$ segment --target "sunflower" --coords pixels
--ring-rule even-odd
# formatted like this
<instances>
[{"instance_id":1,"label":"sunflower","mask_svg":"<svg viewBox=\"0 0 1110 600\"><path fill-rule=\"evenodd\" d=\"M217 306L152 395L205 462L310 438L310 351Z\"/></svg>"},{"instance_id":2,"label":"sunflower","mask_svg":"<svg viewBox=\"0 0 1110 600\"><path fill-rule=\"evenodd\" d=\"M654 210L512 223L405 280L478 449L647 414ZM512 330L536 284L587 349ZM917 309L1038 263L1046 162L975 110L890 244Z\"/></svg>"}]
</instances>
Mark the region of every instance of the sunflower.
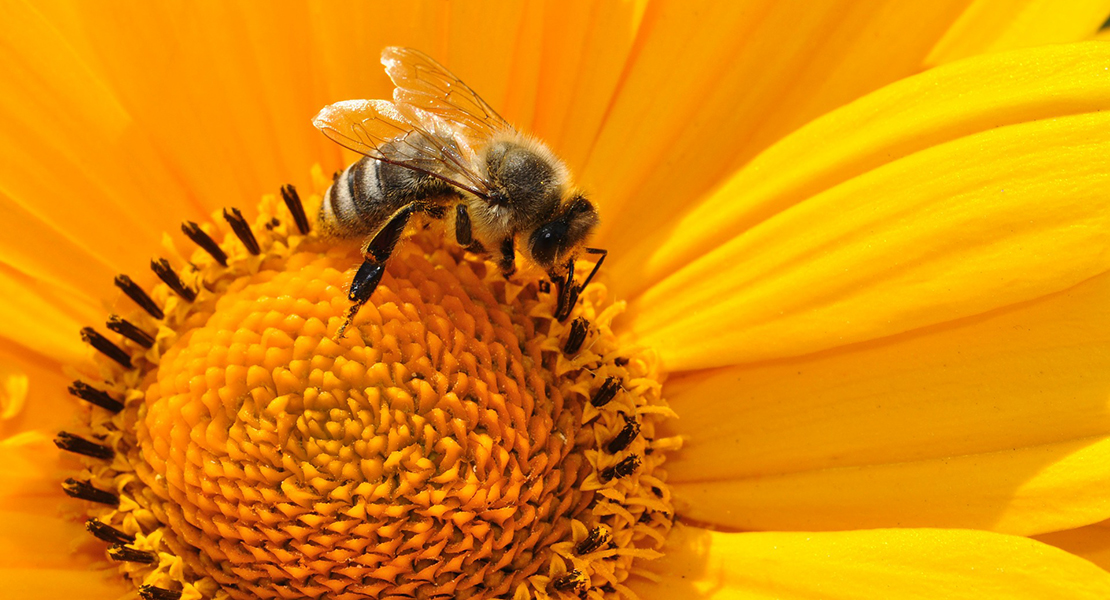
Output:
<instances>
[{"instance_id":1,"label":"sunflower","mask_svg":"<svg viewBox=\"0 0 1110 600\"><path fill-rule=\"evenodd\" d=\"M951 1L923 7L828 0L799 7L779 2L161 4L6 3L0 57L0 196L5 207L0 332L4 484L0 494L4 588L17 597L147 598L252 597L638 597L642 598L1107 597L1110 459L1110 160L1110 46L1091 39L1110 10L1106 3ZM352 159L308 125L320 106L350 98L389 98L391 87L375 59L388 44L420 48L450 67L519 127L550 143L598 204L603 220L596 240L611 256L568 323L551 318L552 300L534 272L506 282L484 259L447 245L434 223L411 234L349 336L334 338L358 252L316 237L310 218L332 174Z\"/></svg>"}]
</instances>

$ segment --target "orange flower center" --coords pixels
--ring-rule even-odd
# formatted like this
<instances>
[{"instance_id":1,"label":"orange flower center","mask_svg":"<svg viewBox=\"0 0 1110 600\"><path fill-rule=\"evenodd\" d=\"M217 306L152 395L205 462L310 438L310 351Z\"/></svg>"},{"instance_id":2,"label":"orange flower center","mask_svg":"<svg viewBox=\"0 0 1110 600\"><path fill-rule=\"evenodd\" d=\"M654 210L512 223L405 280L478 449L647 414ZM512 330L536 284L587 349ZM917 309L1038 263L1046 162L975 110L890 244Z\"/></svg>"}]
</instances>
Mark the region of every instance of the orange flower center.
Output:
<instances>
[{"instance_id":1,"label":"orange flower center","mask_svg":"<svg viewBox=\"0 0 1110 600\"><path fill-rule=\"evenodd\" d=\"M357 248L336 245L274 218L281 206L267 198L253 230L258 253L229 233L220 245L227 266L198 249L180 278L186 294L159 285L151 295L165 310L160 321L135 309L127 322L159 332L150 350L124 340L133 367L102 365L108 379L79 384L123 401L118 415L92 407L86 437L110 448L115 458L110 465L90 458L89 480L66 483L75 487L116 496L117 506L89 510L106 540L119 533L111 552L147 597L305 598L429 598L574 597L593 589L593 597L632 596L622 584L638 560L654 556L674 518L661 466L676 440L655 437L656 423L668 415L651 357L621 347L608 326L622 306L605 302L603 286L590 285L566 324L554 319L555 299L533 275L503 280L495 266L448 244L436 224L411 236L393 255L384 281L341 339L335 336L350 305L344 290L360 257Z\"/></svg>"}]
</instances>

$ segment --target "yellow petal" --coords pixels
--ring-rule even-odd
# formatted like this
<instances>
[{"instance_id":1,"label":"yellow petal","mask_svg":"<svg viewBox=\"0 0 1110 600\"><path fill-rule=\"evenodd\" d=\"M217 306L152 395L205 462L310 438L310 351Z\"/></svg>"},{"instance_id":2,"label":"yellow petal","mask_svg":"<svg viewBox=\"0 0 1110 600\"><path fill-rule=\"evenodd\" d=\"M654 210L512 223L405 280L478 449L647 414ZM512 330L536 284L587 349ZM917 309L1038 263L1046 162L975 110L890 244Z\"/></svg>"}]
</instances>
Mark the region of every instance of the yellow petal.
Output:
<instances>
[{"instance_id":1,"label":"yellow petal","mask_svg":"<svg viewBox=\"0 0 1110 600\"><path fill-rule=\"evenodd\" d=\"M80 468L80 463L70 458L57 449L51 441L53 434L42 431L28 431L0 441L0 457L3 461L5 489L0 496L0 511L47 517L57 517L66 499L60 484L65 477L64 473L75 472Z\"/></svg>"},{"instance_id":2,"label":"yellow petal","mask_svg":"<svg viewBox=\"0 0 1110 600\"><path fill-rule=\"evenodd\" d=\"M66 569L32 568L2 568L0 572L0 577L5 582L4 593L11 598L79 598L83 600L119 600L130 588L122 582L114 572Z\"/></svg>"},{"instance_id":3,"label":"yellow petal","mask_svg":"<svg viewBox=\"0 0 1110 600\"><path fill-rule=\"evenodd\" d=\"M1110 521L1104 521L1083 527L1040 535L1034 538L1039 541L1052 545L1097 564L1104 569L1110 570Z\"/></svg>"},{"instance_id":4,"label":"yellow petal","mask_svg":"<svg viewBox=\"0 0 1110 600\"><path fill-rule=\"evenodd\" d=\"M155 231L172 230L189 213L169 209L161 197L184 193L201 208L196 216L276 190L281 183L306 183L308 168L316 161L337 160L339 155L313 129L308 120L321 105L324 86L321 70L313 70L308 8L301 4L286 3L265 7L249 3L198 3L184 7L147 3L122 3L110 11L78 2L49 3L40 9L64 39L82 53L71 58L47 43L37 50L70 65L93 61L88 67L111 93L153 147L135 154L135 159L159 161L173 176L163 192L130 195L134 204L152 204L160 208L170 221ZM59 99L68 105L81 102L80 94L66 94ZM123 165L128 157L114 155L107 158Z\"/></svg>"},{"instance_id":5,"label":"yellow petal","mask_svg":"<svg viewBox=\"0 0 1110 600\"><path fill-rule=\"evenodd\" d=\"M688 491L698 519L750 529L830 529L903 526L970 527L1026 534L1081 526L1110 517L1104 486L1109 473L1090 458L1106 451L1106 444L1084 441L1110 434L1110 275L1103 275L1064 292L1013 308L867 344L789 360L730 368L705 376L689 376L667 383L666 393L679 417L672 426L689 440L670 462L671 481Z\"/></svg>"},{"instance_id":6,"label":"yellow petal","mask_svg":"<svg viewBox=\"0 0 1110 600\"><path fill-rule=\"evenodd\" d=\"M1104 492L1110 480L1110 437L1105 436L1004 451L869 466L835 468L739 480L672 483L674 492L688 507L683 514L694 520L743 529L790 530L838 530L859 527L962 527L1025 535L1065 529L1103 519L1110 514L1110 500Z\"/></svg>"},{"instance_id":7,"label":"yellow petal","mask_svg":"<svg viewBox=\"0 0 1110 600\"><path fill-rule=\"evenodd\" d=\"M18 273L12 273L0 264L0 290L5 291L0 296L0 314L5 315L0 321L0 338L12 345L24 347L60 362L72 363L87 356L87 348L83 346L78 333L83 326L97 323L101 311L90 305L85 297L74 298L66 297L48 284L36 281Z\"/></svg>"},{"instance_id":8,"label":"yellow petal","mask_svg":"<svg viewBox=\"0 0 1110 600\"><path fill-rule=\"evenodd\" d=\"M630 304L630 327L643 342L659 349L668 367L674 370L709 367L798 355L887 336L983 312L1058 291L1110 268L1110 213L1104 210L1110 146L1109 115L1097 112L1110 101L1110 45L1089 43L991 56L936 69L878 92L805 128L750 165L667 239L655 236L654 261L632 252L613 267L619 272L637 258L644 264L633 271L648 281L676 269Z\"/></svg>"},{"instance_id":9,"label":"yellow petal","mask_svg":"<svg viewBox=\"0 0 1110 600\"><path fill-rule=\"evenodd\" d=\"M80 523L53 516L27 514L22 512L0 511L0 560L6 568L42 569L49 568L87 569L96 561L103 561L106 545L90 535Z\"/></svg>"},{"instance_id":10,"label":"yellow petal","mask_svg":"<svg viewBox=\"0 0 1110 600\"><path fill-rule=\"evenodd\" d=\"M926 65L934 66L974 55L1042 45L1080 41L1088 38L1097 31L1110 14L1110 3L1105 0L1087 0L1063 2L1055 0L975 0L965 11L933 49L925 61Z\"/></svg>"},{"instance_id":11,"label":"yellow petal","mask_svg":"<svg viewBox=\"0 0 1110 600\"><path fill-rule=\"evenodd\" d=\"M593 146L604 123L612 97L619 83L631 50L638 36L646 2L598 2L584 0L573 2L555 2L547 4L543 20L543 40L560 40L562 47L552 48L545 46L538 73L542 73L537 82L533 123L527 129L552 146L566 162L576 170L580 170ZM520 127L527 124L514 120Z\"/></svg>"},{"instance_id":12,"label":"yellow petal","mask_svg":"<svg viewBox=\"0 0 1110 600\"><path fill-rule=\"evenodd\" d=\"M778 600L906 598L985 599L1105 598L1110 592L1110 574L1083 560L1052 547L1025 538L972 531L948 530L880 530L831 533L726 533L679 526L668 538L663 559L646 563L651 578L632 578L629 586L645 600L668 600L676 598L702 598L707 600L774 599Z\"/></svg>"},{"instance_id":13,"label":"yellow petal","mask_svg":"<svg viewBox=\"0 0 1110 600\"><path fill-rule=\"evenodd\" d=\"M9 404L0 401L0 441L22 432L37 429L53 432L69 426L74 420L81 402L68 394L66 388L74 380L73 376L66 377L58 363L45 359L38 355L4 341L0 341L0 372L4 386L12 396L22 395L22 401ZM51 448L46 451L52 455L55 450Z\"/></svg>"},{"instance_id":14,"label":"yellow petal","mask_svg":"<svg viewBox=\"0 0 1110 600\"><path fill-rule=\"evenodd\" d=\"M89 264L102 263L116 269L143 264L127 245L118 243L122 239L155 247L162 231L176 226L179 219L201 216L197 208L174 183L174 178L113 91L52 25L27 4L9 3L4 6L0 29L6 45L0 55L0 78L7 89L0 100L0 204L8 214L23 213L18 220L38 219L61 233L91 257L71 254L69 246L51 250L47 239L31 247L36 269L50 260ZM21 271L31 270L2 250L9 241L0 244L0 257ZM23 260L30 260L27 248L15 248ZM34 244L35 240L17 236L14 241ZM112 284L109 278L100 289L105 290Z\"/></svg>"},{"instance_id":15,"label":"yellow petal","mask_svg":"<svg viewBox=\"0 0 1110 600\"><path fill-rule=\"evenodd\" d=\"M920 71L922 59L963 10L965 0L932 1L927 8L896 0L863 3L846 0L809 1L801 11L796 4L771 0L693 4L679 0L650 3L644 16L618 87L609 103L603 129L598 133L586 127L579 135L590 137L594 147L580 170L576 150L569 150L572 165L601 206L602 222L598 241L616 252L641 240L648 231L673 229L675 215L689 209L692 200L716 185L721 178L785 135L814 118L882 86ZM584 96L575 100L576 104L597 101ZM625 275L611 269L615 278Z\"/></svg>"},{"instance_id":16,"label":"yellow petal","mask_svg":"<svg viewBox=\"0 0 1110 600\"><path fill-rule=\"evenodd\" d=\"M9 422L22 412L27 398L29 379L25 372L8 364L0 365L0 422Z\"/></svg>"}]
</instances>

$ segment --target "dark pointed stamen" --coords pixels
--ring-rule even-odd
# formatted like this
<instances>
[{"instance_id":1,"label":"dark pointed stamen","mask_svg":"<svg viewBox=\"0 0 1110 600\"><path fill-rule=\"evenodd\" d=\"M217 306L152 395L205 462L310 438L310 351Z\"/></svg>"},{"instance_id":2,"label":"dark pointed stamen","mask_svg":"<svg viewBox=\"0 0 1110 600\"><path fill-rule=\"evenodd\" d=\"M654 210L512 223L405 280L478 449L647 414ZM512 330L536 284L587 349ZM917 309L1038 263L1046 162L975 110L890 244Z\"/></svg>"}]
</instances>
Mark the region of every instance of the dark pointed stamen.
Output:
<instances>
[{"instance_id":1,"label":"dark pointed stamen","mask_svg":"<svg viewBox=\"0 0 1110 600\"><path fill-rule=\"evenodd\" d=\"M116 561L123 562L133 562L145 564L152 564L158 561L158 555L154 552L141 550L118 544L108 548L109 557Z\"/></svg>"},{"instance_id":2,"label":"dark pointed stamen","mask_svg":"<svg viewBox=\"0 0 1110 600\"><path fill-rule=\"evenodd\" d=\"M107 328L127 338L145 348L151 348L155 340L150 334L140 329L132 323L116 315L111 315L107 323Z\"/></svg>"},{"instance_id":3,"label":"dark pointed stamen","mask_svg":"<svg viewBox=\"0 0 1110 600\"><path fill-rule=\"evenodd\" d=\"M194 301L196 297L196 291L186 287L177 274L172 268L167 259L161 258L156 260L151 260L151 268L159 278L179 296L189 302Z\"/></svg>"},{"instance_id":4,"label":"dark pointed stamen","mask_svg":"<svg viewBox=\"0 0 1110 600\"><path fill-rule=\"evenodd\" d=\"M149 585L142 585L139 589L139 595L144 600L179 600L182 596L182 592L176 591Z\"/></svg>"},{"instance_id":5,"label":"dark pointed stamen","mask_svg":"<svg viewBox=\"0 0 1110 600\"><path fill-rule=\"evenodd\" d=\"M586 538L579 543L575 548L575 552L580 555L587 554L596 551L609 544L612 539L611 531L603 527L595 527Z\"/></svg>"},{"instance_id":6,"label":"dark pointed stamen","mask_svg":"<svg viewBox=\"0 0 1110 600\"><path fill-rule=\"evenodd\" d=\"M248 223L237 208L225 208L223 214L233 231L252 255L256 255L260 254L260 247Z\"/></svg>"},{"instance_id":7,"label":"dark pointed stamen","mask_svg":"<svg viewBox=\"0 0 1110 600\"><path fill-rule=\"evenodd\" d=\"M565 354L569 356L578 352L588 333L589 323L584 317L577 317L571 324L569 333L563 349Z\"/></svg>"},{"instance_id":8,"label":"dark pointed stamen","mask_svg":"<svg viewBox=\"0 0 1110 600\"><path fill-rule=\"evenodd\" d=\"M640 423L636 418L623 415L626 423L622 430L606 445L606 451L611 454L616 454L626 449L638 435L640 430Z\"/></svg>"},{"instance_id":9,"label":"dark pointed stamen","mask_svg":"<svg viewBox=\"0 0 1110 600\"><path fill-rule=\"evenodd\" d=\"M626 477L632 474L640 466L641 460L638 455L631 455L614 465L601 471L599 475L600 480L604 483L616 478Z\"/></svg>"},{"instance_id":10,"label":"dark pointed stamen","mask_svg":"<svg viewBox=\"0 0 1110 600\"><path fill-rule=\"evenodd\" d=\"M131 358L124 350L103 336L93 328L89 327L83 327L80 333L82 340L109 358L128 369L132 368Z\"/></svg>"},{"instance_id":11,"label":"dark pointed stamen","mask_svg":"<svg viewBox=\"0 0 1110 600\"><path fill-rule=\"evenodd\" d=\"M573 569L566 573L551 580L552 588L559 592L571 592L578 593L584 591L587 587L587 579L579 570Z\"/></svg>"},{"instance_id":12,"label":"dark pointed stamen","mask_svg":"<svg viewBox=\"0 0 1110 600\"><path fill-rule=\"evenodd\" d=\"M215 260L222 266L227 266L227 255L219 246L216 241L207 234L197 223L190 221L186 221L182 223L182 231L195 243L209 254Z\"/></svg>"},{"instance_id":13,"label":"dark pointed stamen","mask_svg":"<svg viewBox=\"0 0 1110 600\"><path fill-rule=\"evenodd\" d=\"M601 386L593 396L590 401L593 406L599 408L607 404L613 399L620 388L621 382L615 377L611 376L606 379Z\"/></svg>"},{"instance_id":14,"label":"dark pointed stamen","mask_svg":"<svg viewBox=\"0 0 1110 600\"><path fill-rule=\"evenodd\" d=\"M119 506L119 501L118 496L110 492L98 489L92 486L89 482L68 478L63 482L62 486L65 493L71 497L112 506Z\"/></svg>"},{"instance_id":15,"label":"dark pointed stamen","mask_svg":"<svg viewBox=\"0 0 1110 600\"><path fill-rule=\"evenodd\" d=\"M55 445L59 448L63 450L95 458L109 460L114 456L114 452L111 447L96 443L63 431L58 433L54 440Z\"/></svg>"},{"instance_id":16,"label":"dark pointed stamen","mask_svg":"<svg viewBox=\"0 0 1110 600\"><path fill-rule=\"evenodd\" d=\"M105 542L116 544L122 544L131 543L135 540L134 536L128 534L97 519L93 518L86 521L86 529L97 538Z\"/></svg>"},{"instance_id":17,"label":"dark pointed stamen","mask_svg":"<svg viewBox=\"0 0 1110 600\"><path fill-rule=\"evenodd\" d=\"M156 319L160 319L164 318L164 313L155 303L145 291L131 280L127 275L118 275L115 279L115 285L137 304L149 314Z\"/></svg>"},{"instance_id":18,"label":"dark pointed stamen","mask_svg":"<svg viewBox=\"0 0 1110 600\"><path fill-rule=\"evenodd\" d=\"M281 188L282 197L286 205L290 211L301 234L307 234L309 231L309 225L302 202L294 186L287 184Z\"/></svg>"},{"instance_id":19,"label":"dark pointed stamen","mask_svg":"<svg viewBox=\"0 0 1110 600\"><path fill-rule=\"evenodd\" d=\"M110 396L105 392L92 387L80 381L74 381L68 388L69 393L75 396L107 410L113 413L117 413L123 410L124 404Z\"/></svg>"}]
</instances>

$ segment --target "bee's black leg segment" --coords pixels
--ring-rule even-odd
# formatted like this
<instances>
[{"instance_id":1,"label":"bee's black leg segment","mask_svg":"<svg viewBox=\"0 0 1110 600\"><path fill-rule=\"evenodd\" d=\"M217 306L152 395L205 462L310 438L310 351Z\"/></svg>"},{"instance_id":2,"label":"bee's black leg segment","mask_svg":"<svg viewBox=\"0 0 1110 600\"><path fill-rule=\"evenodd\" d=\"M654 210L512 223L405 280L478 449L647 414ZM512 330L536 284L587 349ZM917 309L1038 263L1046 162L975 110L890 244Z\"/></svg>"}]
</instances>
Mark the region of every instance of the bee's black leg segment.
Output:
<instances>
[{"instance_id":1,"label":"bee's black leg segment","mask_svg":"<svg viewBox=\"0 0 1110 600\"><path fill-rule=\"evenodd\" d=\"M385 264L377 262L367 259L362 263L351 282L348 298L351 302L360 307L368 301L373 292L381 281L385 271Z\"/></svg>"},{"instance_id":2,"label":"bee's black leg segment","mask_svg":"<svg viewBox=\"0 0 1110 600\"><path fill-rule=\"evenodd\" d=\"M418 208L417 203L411 203L398 210L367 244L364 250L364 260L351 281L348 297L352 305L337 334L337 339L342 337L346 329L362 306L368 301L384 276L386 262L394 250L412 215Z\"/></svg>"},{"instance_id":3,"label":"bee's black leg segment","mask_svg":"<svg viewBox=\"0 0 1110 600\"><path fill-rule=\"evenodd\" d=\"M500 246L500 255L498 264L503 276L507 279L514 274L516 270L515 259L515 254L514 239L510 236L503 240Z\"/></svg>"},{"instance_id":4,"label":"bee's black leg segment","mask_svg":"<svg viewBox=\"0 0 1110 600\"><path fill-rule=\"evenodd\" d=\"M565 321L569 316L577 301L579 290L575 284L574 279L574 271L575 267L573 259L568 260L564 268L566 274L552 274L551 277L556 286L557 304L554 316L560 322Z\"/></svg>"},{"instance_id":5,"label":"bee's black leg segment","mask_svg":"<svg viewBox=\"0 0 1110 600\"><path fill-rule=\"evenodd\" d=\"M466 204L461 203L456 206L455 233L458 244L464 247L468 247L473 243L472 226Z\"/></svg>"},{"instance_id":6,"label":"bee's black leg segment","mask_svg":"<svg viewBox=\"0 0 1110 600\"><path fill-rule=\"evenodd\" d=\"M379 263L384 263L392 253L411 217L418 207L416 203L410 203L395 212L386 223L374 236L367 245L364 253L368 261L372 259Z\"/></svg>"},{"instance_id":7,"label":"bee's black leg segment","mask_svg":"<svg viewBox=\"0 0 1110 600\"><path fill-rule=\"evenodd\" d=\"M348 297L352 305L337 332L336 339L341 339L347 328L363 305L368 301L383 277L385 270L385 263L376 261L368 256L361 265L351 281Z\"/></svg>"}]
</instances>

